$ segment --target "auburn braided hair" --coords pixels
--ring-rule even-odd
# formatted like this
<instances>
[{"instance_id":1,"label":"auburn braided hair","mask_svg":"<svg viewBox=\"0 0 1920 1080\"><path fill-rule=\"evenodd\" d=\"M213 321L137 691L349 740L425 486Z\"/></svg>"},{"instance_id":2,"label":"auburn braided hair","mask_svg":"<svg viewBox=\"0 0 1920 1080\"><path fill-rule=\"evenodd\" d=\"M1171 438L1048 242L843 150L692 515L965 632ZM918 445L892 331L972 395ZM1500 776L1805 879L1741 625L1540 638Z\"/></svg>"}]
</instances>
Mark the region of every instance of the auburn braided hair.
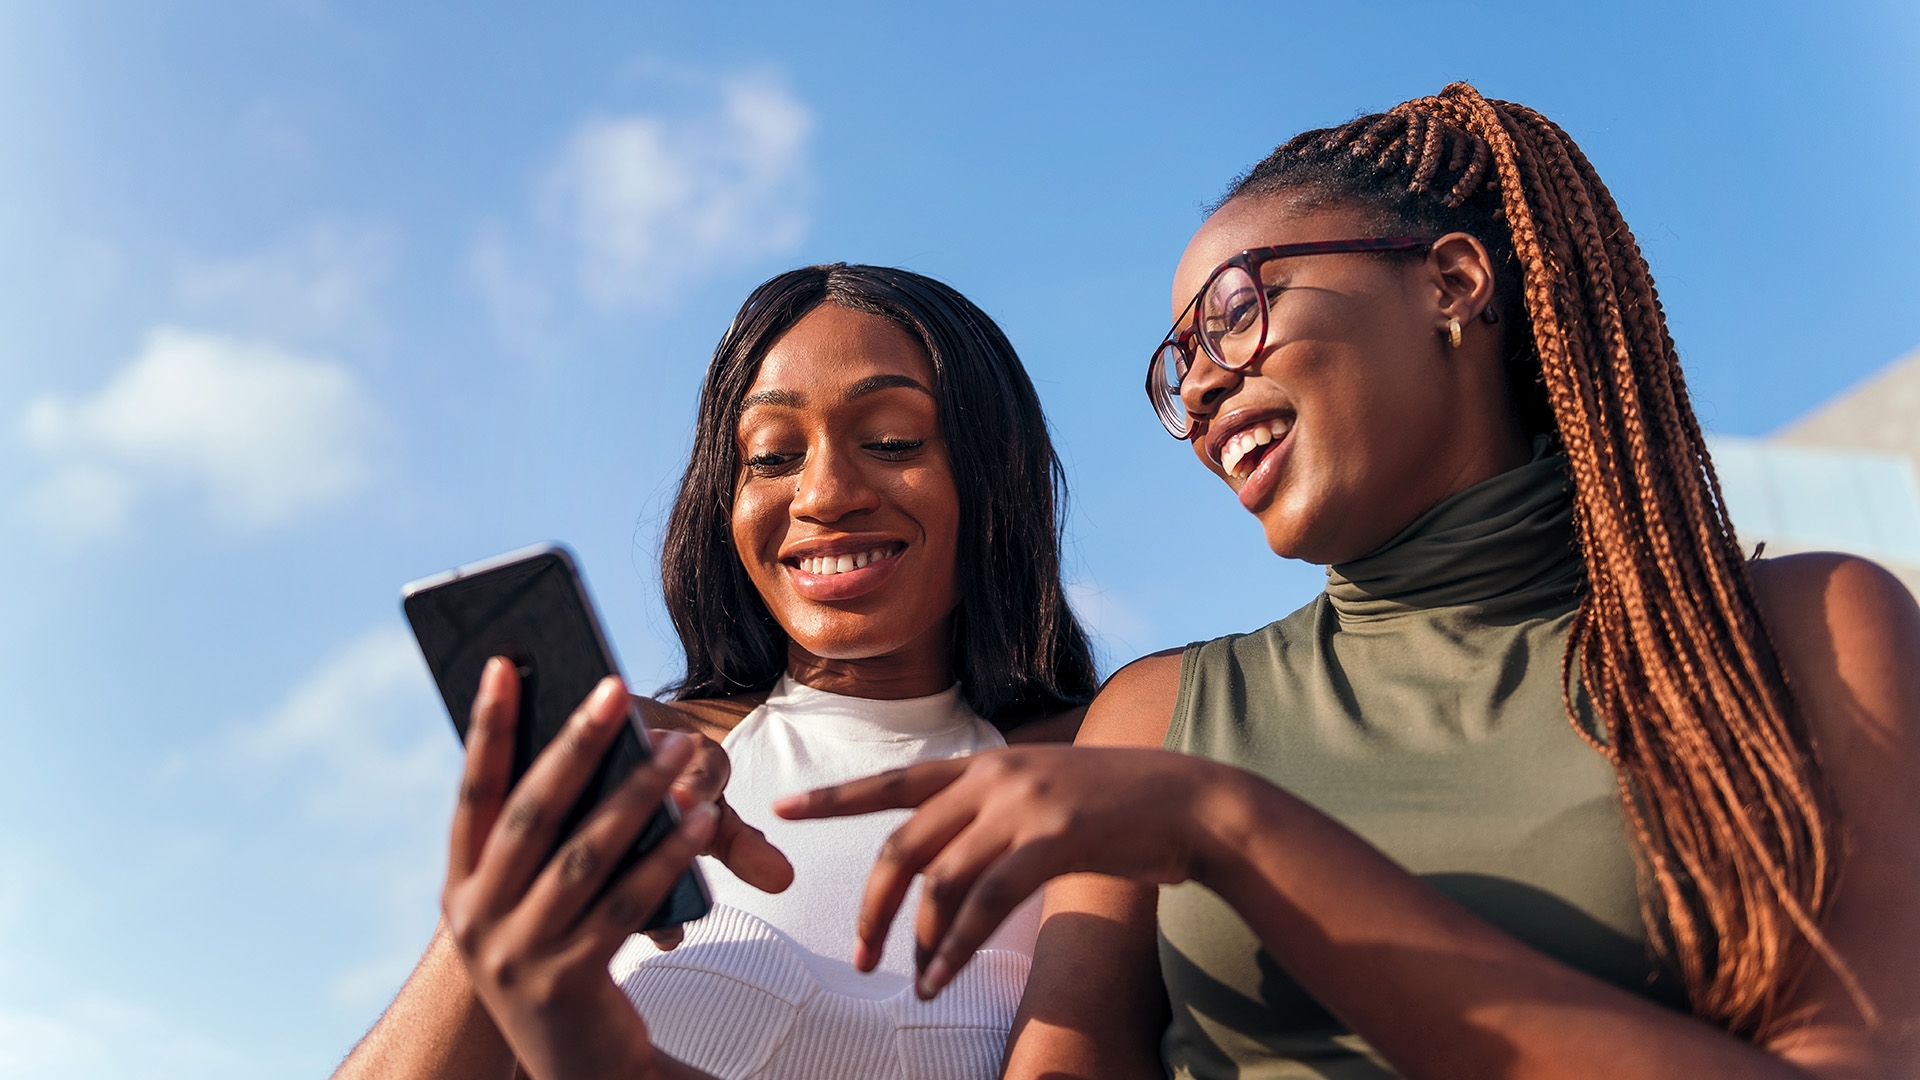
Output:
<instances>
[{"instance_id":1,"label":"auburn braided hair","mask_svg":"<svg viewBox=\"0 0 1920 1080\"><path fill-rule=\"evenodd\" d=\"M1554 434L1571 464L1576 533L1587 575L1565 658L1568 712L1581 736L1612 761L1642 866L1642 905L1657 948L1679 967L1694 1012L1748 1037L1763 1037L1785 1021L1780 1008L1816 952L1837 972L1871 1022L1872 1008L1819 930L1838 881L1843 844L1833 799L1762 618L1646 262L1608 190L1572 139L1544 115L1455 83L1437 95L1293 138L1235 182L1226 199L1284 194L1299 211L1335 204L1375 215L1383 233L1436 236L1458 230L1479 238L1493 259L1515 403L1533 430ZM1571 687L1576 676L1588 695L1598 731L1589 731L1574 709Z\"/></svg>"}]
</instances>

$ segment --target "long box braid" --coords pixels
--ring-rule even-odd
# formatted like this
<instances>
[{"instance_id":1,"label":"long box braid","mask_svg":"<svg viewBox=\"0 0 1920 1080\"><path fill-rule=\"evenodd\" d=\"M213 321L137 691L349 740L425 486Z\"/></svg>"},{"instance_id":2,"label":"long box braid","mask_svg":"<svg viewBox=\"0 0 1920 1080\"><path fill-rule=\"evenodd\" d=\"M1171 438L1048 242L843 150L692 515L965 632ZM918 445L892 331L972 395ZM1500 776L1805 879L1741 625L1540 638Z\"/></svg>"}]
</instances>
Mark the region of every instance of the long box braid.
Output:
<instances>
[{"instance_id":1,"label":"long box braid","mask_svg":"<svg viewBox=\"0 0 1920 1080\"><path fill-rule=\"evenodd\" d=\"M1505 315L1510 382L1523 419L1557 437L1570 462L1576 531L1587 577L1564 660L1567 712L1581 736L1612 762L1638 851L1643 909L1657 948L1677 964L1696 1014L1758 1039L1785 1021L1780 1009L1816 953L1840 976L1871 1023L1874 1009L1819 929L1839 881L1843 843L1833 797L1762 618L1645 259L1606 187L1570 136L1540 113L1455 83L1434 96L1293 138L1235 182L1228 199L1285 193L1304 208L1335 203L1375 213L1388 233L1467 231L1485 243L1496 262L1496 303ZM1591 732L1575 713L1571 689L1577 677L1589 697L1599 730Z\"/></svg>"}]
</instances>

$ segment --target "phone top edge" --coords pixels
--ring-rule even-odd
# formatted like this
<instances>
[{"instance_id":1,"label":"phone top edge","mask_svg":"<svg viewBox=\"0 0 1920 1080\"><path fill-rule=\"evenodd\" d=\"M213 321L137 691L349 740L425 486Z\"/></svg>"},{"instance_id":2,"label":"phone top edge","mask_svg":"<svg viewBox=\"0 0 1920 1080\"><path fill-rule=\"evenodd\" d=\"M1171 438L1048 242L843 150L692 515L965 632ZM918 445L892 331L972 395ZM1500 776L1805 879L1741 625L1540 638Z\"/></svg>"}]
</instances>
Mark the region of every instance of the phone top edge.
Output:
<instances>
[{"instance_id":1,"label":"phone top edge","mask_svg":"<svg viewBox=\"0 0 1920 1080\"><path fill-rule=\"evenodd\" d=\"M556 555L578 574L577 564L569 548L555 540L533 544L409 582L401 587L401 596L403 601L418 593L510 564L545 555Z\"/></svg>"}]
</instances>

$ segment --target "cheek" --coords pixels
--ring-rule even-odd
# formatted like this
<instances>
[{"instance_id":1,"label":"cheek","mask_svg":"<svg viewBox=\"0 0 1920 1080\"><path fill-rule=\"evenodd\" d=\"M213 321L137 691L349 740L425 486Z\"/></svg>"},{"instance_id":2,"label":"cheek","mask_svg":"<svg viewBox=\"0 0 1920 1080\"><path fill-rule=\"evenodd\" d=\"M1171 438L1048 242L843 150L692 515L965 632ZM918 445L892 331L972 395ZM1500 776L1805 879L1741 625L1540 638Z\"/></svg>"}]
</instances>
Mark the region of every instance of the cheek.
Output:
<instances>
[{"instance_id":1,"label":"cheek","mask_svg":"<svg viewBox=\"0 0 1920 1080\"><path fill-rule=\"evenodd\" d=\"M1202 467L1222 480L1227 479L1224 471L1215 464L1208 455L1205 449L1204 432L1200 438L1188 440L1188 445L1191 452Z\"/></svg>"},{"instance_id":2,"label":"cheek","mask_svg":"<svg viewBox=\"0 0 1920 1080\"><path fill-rule=\"evenodd\" d=\"M959 496L950 472L943 468L927 468L903 476L898 500L922 526L930 555L937 553L949 568L954 566L957 556L960 523Z\"/></svg>"},{"instance_id":3,"label":"cheek","mask_svg":"<svg viewBox=\"0 0 1920 1080\"><path fill-rule=\"evenodd\" d=\"M786 507L789 500L766 484L746 484L736 495L731 520L731 536L736 549L751 572L762 562L774 558L784 538L787 520Z\"/></svg>"}]
</instances>

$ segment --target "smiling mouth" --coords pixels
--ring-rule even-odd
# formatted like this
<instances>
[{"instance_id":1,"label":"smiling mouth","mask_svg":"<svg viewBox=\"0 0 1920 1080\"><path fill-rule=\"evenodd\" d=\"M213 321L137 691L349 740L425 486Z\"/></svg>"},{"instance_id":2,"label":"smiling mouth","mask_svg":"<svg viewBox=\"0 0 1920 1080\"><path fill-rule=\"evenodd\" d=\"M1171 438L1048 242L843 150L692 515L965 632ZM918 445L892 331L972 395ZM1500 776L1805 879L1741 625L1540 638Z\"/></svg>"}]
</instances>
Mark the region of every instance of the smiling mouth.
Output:
<instances>
[{"instance_id":1,"label":"smiling mouth","mask_svg":"<svg viewBox=\"0 0 1920 1080\"><path fill-rule=\"evenodd\" d=\"M1295 417L1288 415L1258 424L1236 433L1225 441L1220 451L1220 463L1224 472L1232 479L1243 479L1250 475L1260 460L1272 445L1284 439L1294 424Z\"/></svg>"},{"instance_id":2,"label":"smiling mouth","mask_svg":"<svg viewBox=\"0 0 1920 1080\"><path fill-rule=\"evenodd\" d=\"M818 577L828 577L851 572L884 560L896 557L904 551L905 543L894 542L866 551L834 555L809 556L786 560L786 564L804 573Z\"/></svg>"}]
</instances>

